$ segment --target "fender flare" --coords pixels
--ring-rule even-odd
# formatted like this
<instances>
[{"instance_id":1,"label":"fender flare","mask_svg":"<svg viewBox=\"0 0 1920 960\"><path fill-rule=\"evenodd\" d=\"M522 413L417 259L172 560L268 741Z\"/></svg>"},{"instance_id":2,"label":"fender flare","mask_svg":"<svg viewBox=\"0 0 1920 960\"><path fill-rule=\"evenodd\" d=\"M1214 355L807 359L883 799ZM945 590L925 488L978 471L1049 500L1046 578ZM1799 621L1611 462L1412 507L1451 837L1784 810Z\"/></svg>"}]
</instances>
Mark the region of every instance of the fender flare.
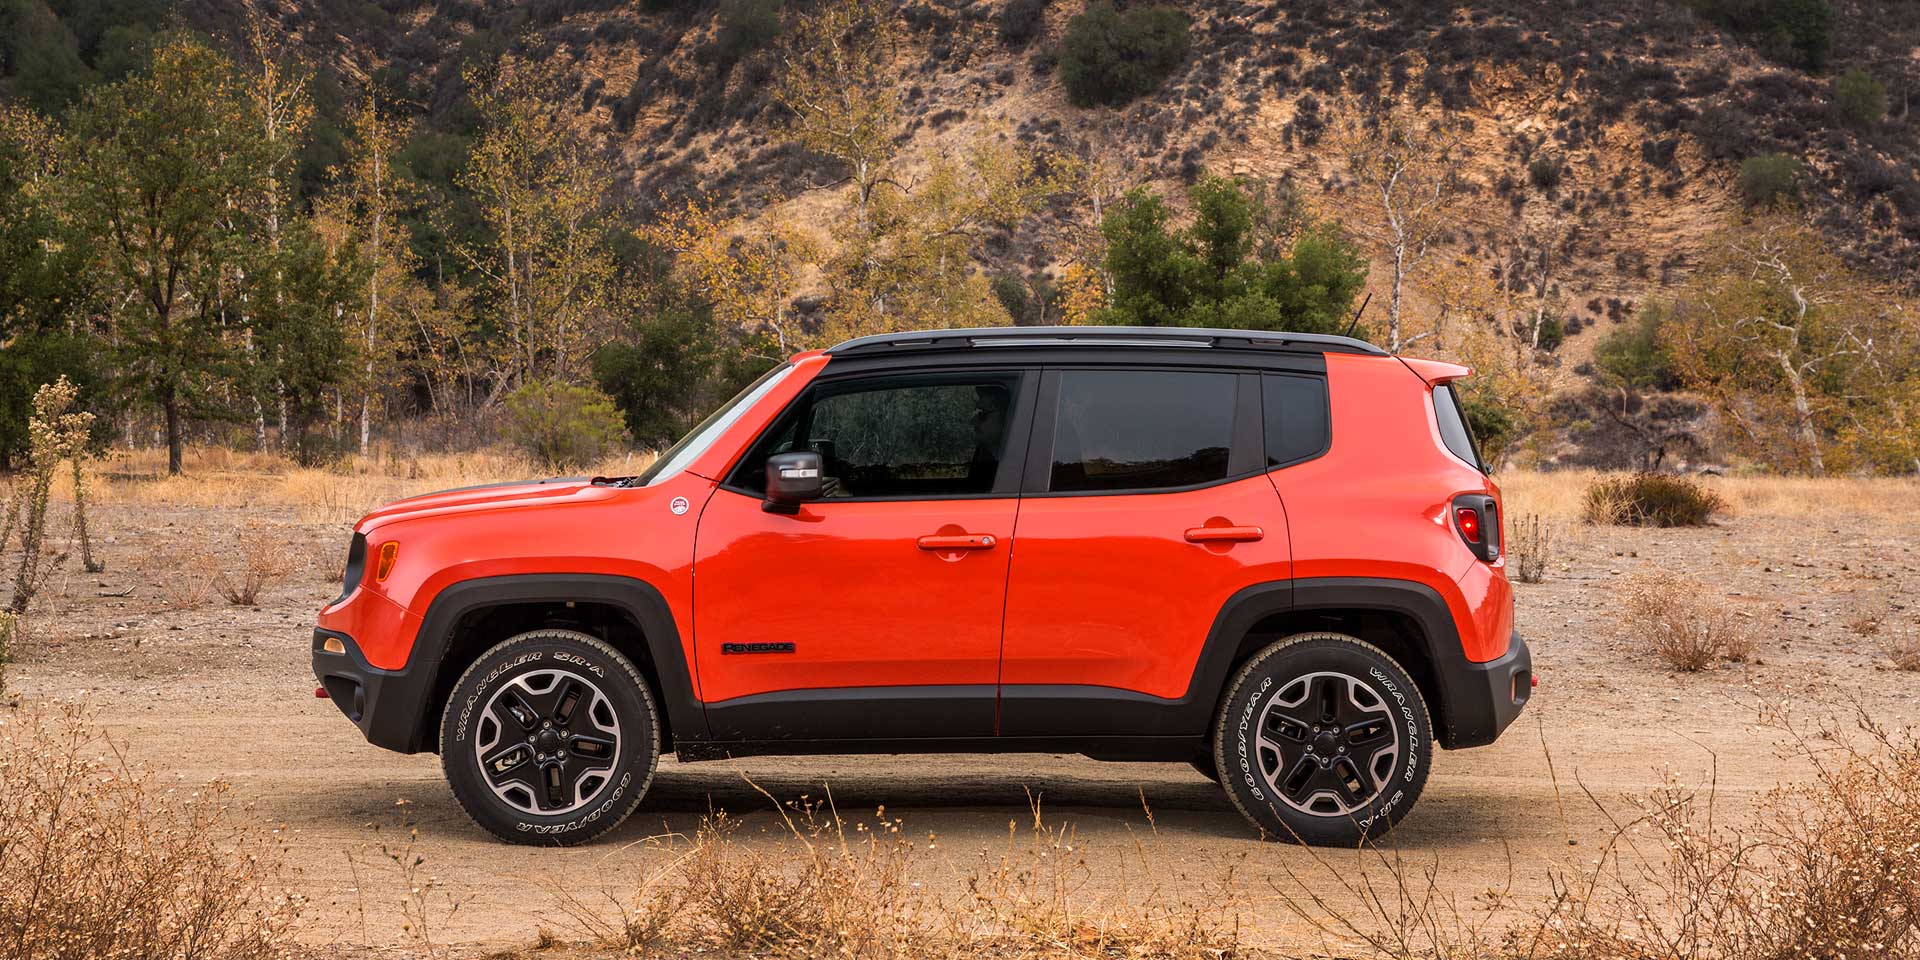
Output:
<instances>
[{"instance_id":1,"label":"fender flare","mask_svg":"<svg viewBox=\"0 0 1920 960\"><path fill-rule=\"evenodd\" d=\"M1420 636L1412 638L1432 668L1436 696L1429 705L1435 721L1435 730L1444 747L1456 740L1451 707L1460 700L1461 679L1468 665L1453 617L1444 599L1430 586L1414 581L1389 578L1335 577L1263 582L1240 589L1224 603L1208 633L1186 696L1180 699L1192 710L1205 709L1205 723L1210 723L1237 659L1242 641L1257 623L1271 615L1325 610L1380 611L1405 615L1420 627Z\"/></svg>"},{"instance_id":2,"label":"fender flare","mask_svg":"<svg viewBox=\"0 0 1920 960\"><path fill-rule=\"evenodd\" d=\"M524 603L587 602L605 604L621 610L638 626L651 663L635 665L649 668L660 685L662 704L676 737L705 738L707 730L704 707L695 697L689 666L671 610L659 590L644 580L627 576L596 574L522 574L479 578L457 582L439 591L430 603L415 641L413 666L419 670L414 727L416 739L432 723L431 709L443 660L454 639L454 631L463 618L481 610Z\"/></svg>"}]
</instances>

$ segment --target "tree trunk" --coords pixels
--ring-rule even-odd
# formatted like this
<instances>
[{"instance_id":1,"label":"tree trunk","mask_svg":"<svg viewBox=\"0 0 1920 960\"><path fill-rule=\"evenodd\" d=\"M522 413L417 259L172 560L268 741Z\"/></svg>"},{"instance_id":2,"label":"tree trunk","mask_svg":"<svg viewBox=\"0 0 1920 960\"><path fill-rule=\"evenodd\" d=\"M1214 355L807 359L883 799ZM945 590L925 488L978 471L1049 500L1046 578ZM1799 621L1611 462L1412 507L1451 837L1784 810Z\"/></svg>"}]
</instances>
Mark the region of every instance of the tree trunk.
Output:
<instances>
[{"instance_id":1,"label":"tree trunk","mask_svg":"<svg viewBox=\"0 0 1920 960\"><path fill-rule=\"evenodd\" d=\"M161 403L164 414L166 436L168 448L168 471L170 475L178 475L182 473L183 457L183 439L179 405L175 388L171 383L162 388Z\"/></svg>"},{"instance_id":2,"label":"tree trunk","mask_svg":"<svg viewBox=\"0 0 1920 960\"><path fill-rule=\"evenodd\" d=\"M1793 399L1793 405L1798 423L1798 431L1808 453L1812 470L1816 473L1824 473L1824 461L1818 432L1813 420L1810 404L1802 376L1787 352L1778 352L1775 356L1789 382Z\"/></svg>"}]
</instances>

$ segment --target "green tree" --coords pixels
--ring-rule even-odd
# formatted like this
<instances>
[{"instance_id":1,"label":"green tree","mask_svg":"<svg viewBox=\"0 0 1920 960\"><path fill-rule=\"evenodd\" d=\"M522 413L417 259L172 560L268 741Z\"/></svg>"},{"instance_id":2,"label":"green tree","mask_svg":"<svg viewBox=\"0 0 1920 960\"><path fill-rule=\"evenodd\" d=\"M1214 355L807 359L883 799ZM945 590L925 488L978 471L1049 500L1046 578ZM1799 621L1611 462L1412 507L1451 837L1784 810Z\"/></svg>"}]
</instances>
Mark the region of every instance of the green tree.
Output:
<instances>
[{"instance_id":1,"label":"green tree","mask_svg":"<svg viewBox=\"0 0 1920 960\"><path fill-rule=\"evenodd\" d=\"M232 217L258 190L268 160L248 98L231 62L199 40L172 34L157 42L150 69L118 83L93 89L73 113L63 173L63 205L78 230L99 241L98 260L108 282L129 294L111 312L120 376L134 393L158 406L164 418L170 473L180 472L186 418L206 408L213 376L228 350L219 328L220 286L237 246Z\"/></svg>"},{"instance_id":2,"label":"green tree","mask_svg":"<svg viewBox=\"0 0 1920 960\"><path fill-rule=\"evenodd\" d=\"M1108 245L1106 267L1114 286L1108 306L1089 317L1092 322L1128 325L1213 327L1344 333L1367 272L1366 261L1333 225L1321 223L1276 224L1267 204L1229 180L1208 175L1187 190L1193 218L1186 227L1176 227L1165 201L1142 188L1132 191L1106 215L1101 228Z\"/></svg>"},{"instance_id":3,"label":"green tree","mask_svg":"<svg viewBox=\"0 0 1920 960\"><path fill-rule=\"evenodd\" d=\"M98 345L84 320L92 305L91 272L86 268L90 246L86 237L68 228L59 214L57 189L61 139L52 121L26 107L0 102L0 346L0 466L12 466L28 449L27 424L35 389L64 375L80 386L95 408L102 393L102 365L89 362Z\"/></svg>"},{"instance_id":4,"label":"green tree","mask_svg":"<svg viewBox=\"0 0 1920 960\"><path fill-rule=\"evenodd\" d=\"M1156 90L1186 57L1190 46L1188 20L1180 11L1167 6L1137 7L1118 14L1109 2L1094 2L1069 21L1062 36L1059 57L1059 76L1071 102L1084 108L1099 105L1117 106Z\"/></svg>"}]
</instances>

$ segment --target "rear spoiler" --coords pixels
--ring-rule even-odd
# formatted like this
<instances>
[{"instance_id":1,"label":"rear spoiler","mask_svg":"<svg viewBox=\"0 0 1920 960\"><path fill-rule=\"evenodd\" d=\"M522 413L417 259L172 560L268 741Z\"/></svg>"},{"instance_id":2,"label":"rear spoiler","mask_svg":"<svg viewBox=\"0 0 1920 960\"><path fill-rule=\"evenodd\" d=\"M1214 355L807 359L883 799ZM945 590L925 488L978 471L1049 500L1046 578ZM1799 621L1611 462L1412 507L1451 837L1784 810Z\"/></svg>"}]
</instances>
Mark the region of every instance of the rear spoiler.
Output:
<instances>
[{"instance_id":1,"label":"rear spoiler","mask_svg":"<svg viewBox=\"0 0 1920 960\"><path fill-rule=\"evenodd\" d=\"M1473 372L1470 367L1450 362L1426 359L1405 357L1396 357L1411 371L1430 386L1435 386L1470 376Z\"/></svg>"}]
</instances>

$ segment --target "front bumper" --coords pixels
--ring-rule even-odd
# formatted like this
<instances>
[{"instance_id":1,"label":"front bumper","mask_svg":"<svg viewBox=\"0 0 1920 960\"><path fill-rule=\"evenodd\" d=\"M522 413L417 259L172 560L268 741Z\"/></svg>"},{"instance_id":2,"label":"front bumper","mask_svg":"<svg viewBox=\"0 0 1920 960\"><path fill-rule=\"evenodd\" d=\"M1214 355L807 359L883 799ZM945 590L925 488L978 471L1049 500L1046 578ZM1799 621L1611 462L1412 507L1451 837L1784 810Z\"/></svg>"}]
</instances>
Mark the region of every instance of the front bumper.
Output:
<instances>
[{"instance_id":1,"label":"front bumper","mask_svg":"<svg viewBox=\"0 0 1920 960\"><path fill-rule=\"evenodd\" d=\"M422 713L430 700L431 672L417 668L415 663L394 672L371 666L353 639L343 632L319 628L313 631L313 672L330 699L363 733L369 743L406 754L431 750ZM328 639L337 640L344 649L336 654L324 648Z\"/></svg>"},{"instance_id":2,"label":"front bumper","mask_svg":"<svg viewBox=\"0 0 1920 960\"><path fill-rule=\"evenodd\" d=\"M1477 663L1462 659L1436 665L1445 699L1441 730L1437 731L1442 746L1451 749L1479 746L1491 743L1517 718L1531 696L1533 684L1530 650L1516 630L1512 635L1506 653L1492 661Z\"/></svg>"}]
</instances>

